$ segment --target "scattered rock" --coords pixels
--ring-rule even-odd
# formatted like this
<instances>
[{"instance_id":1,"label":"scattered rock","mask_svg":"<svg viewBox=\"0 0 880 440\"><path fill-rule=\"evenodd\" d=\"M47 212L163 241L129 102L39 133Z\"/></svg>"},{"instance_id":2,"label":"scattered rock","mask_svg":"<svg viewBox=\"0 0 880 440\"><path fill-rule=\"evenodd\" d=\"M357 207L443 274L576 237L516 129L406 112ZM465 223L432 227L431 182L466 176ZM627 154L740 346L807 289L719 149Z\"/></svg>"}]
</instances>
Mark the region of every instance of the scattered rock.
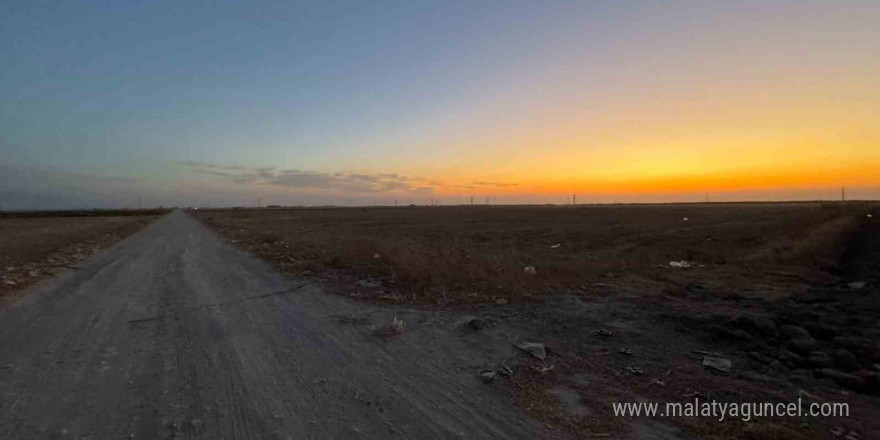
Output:
<instances>
[{"instance_id":1,"label":"scattered rock","mask_svg":"<svg viewBox=\"0 0 880 440\"><path fill-rule=\"evenodd\" d=\"M844 371L851 371L855 370L858 365L858 360L854 354L848 350L844 349L838 349L834 351L832 356L835 364L838 368Z\"/></svg>"},{"instance_id":2,"label":"scattered rock","mask_svg":"<svg viewBox=\"0 0 880 440\"><path fill-rule=\"evenodd\" d=\"M818 340L825 341L831 340L838 335L836 329L820 322L816 323L805 325L810 334Z\"/></svg>"},{"instance_id":3,"label":"scattered rock","mask_svg":"<svg viewBox=\"0 0 880 440\"><path fill-rule=\"evenodd\" d=\"M485 319L481 317L475 317L468 321L468 326L473 329L475 330L479 330L484 328L488 325Z\"/></svg>"},{"instance_id":4,"label":"scattered rock","mask_svg":"<svg viewBox=\"0 0 880 440\"><path fill-rule=\"evenodd\" d=\"M631 349L629 348L623 347L618 350L619 355L620 354L626 355L628 356L632 356L633 353Z\"/></svg>"},{"instance_id":5,"label":"scattered rock","mask_svg":"<svg viewBox=\"0 0 880 440\"><path fill-rule=\"evenodd\" d=\"M801 383L806 383L810 382L813 376L808 370L802 369L795 369L790 373L789 378L792 382Z\"/></svg>"},{"instance_id":6,"label":"scattered rock","mask_svg":"<svg viewBox=\"0 0 880 440\"><path fill-rule=\"evenodd\" d=\"M381 286L381 282L377 280L367 279L362 279L357 282L357 285L363 287L379 287Z\"/></svg>"},{"instance_id":7,"label":"scattered rock","mask_svg":"<svg viewBox=\"0 0 880 440\"><path fill-rule=\"evenodd\" d=\"M546 359L547 351L544 345L540 343L530 342L523 342L514 346L528 353L534 357L542 360Z\"/></svg>"},{"instance_id":8,"label":"scattered rock","mask_svg":"<svg viewBox=\"0 0 880 440\"><path fill-rule=\"evenodd\" d=\"M495 300L495 304L500 305L504 305L509 303L509 299L505 298L499 298Z\"/></svg>"},{"instance_id":9,"label":"scattered rock","mask_svg":"<svg viewBox=\"0 0 880 440\"><path fill-rule=\"evenodd\" d=\"M837 346L853 350L859 350L869 348L872 342L868 339L863 337L857 337L853 336L851 337L835 337L832 342Z\"/></svg>"},{"instance_id":10,"label":"scattered rock","mask_svg":"<svg viewBox=\"0 0 880 440\"><path fill-rule=\"evenodd\" d=\"M726 358L710 356L705 356L702 361L702 365L708 368L723 372L729 372L732 367L732 362Z\"/></svg>"},{"instance_id":11,"label":"scattered rock","mask_svg":"<svg viewBox=\"0 0 880 440\"><path fill-rule=\"evenodd\" d=\"M669 263L669 267L678 268L689 268L693 266L694 265L690 262L682 260L683 261L670 261Z\"/></svg>"},{"instance_id":12,"label":"scattered rock","mask_svg":"<svg viewBox=\"0 0 880 440\"><path fill-rule=\"evenodd\" d=\"M732 330L720 325L712 325L708 330L716 339L721 340L752 340L751 336L744 330L740 329L736 329Z\"/></svg>"},{"instance_id":13,"label":"scattered rock","mask_svg":"<svg viewBox=\"0 0 880 440\"><path fill-rule=\"evenodd\" d=\"M594 332L596 335L604 337L609 337L613 335L613 332L603 329L599 329Z\"/></svg>"},{"instance_id":14,"label":"scattered rock","mask_svg":"<svg viewBox=\"0 0 880 440\"><path fill-rule=\"evenodd\" d=\"M770 364L773 360L773 359L759 352L758 352L753 351L748 353L748 356L758 362L762 364L766 365Z\"/></svg>"},{"instance_id":15,"label":"scattered rock","mask_svg":"<svg viewBox=\"0 0 880 440\"><path fill-rule=\"evenodd\" d=\"M815 350L817 346L816 340L808 337L809 338L800 338L794 339L789 342L789 346L793 351L798 353L804 355L808 354Z\"/></svg>"},{"instance_id":16,"label":"scattered rock","mask_svg":"<svg viewBox=\"0 0 880 440\"><path fill-rule=\"evenodd\" d=\"M738 376L753 382L768 383L775 383L776 379L772 378L772 377L756 373L757 372L746 371Z\"/></svg>"},{"instance_id":17,"label":"scattered rock","mask_svg":"<svg viewBox=\"0 0 880 440\"><path fill-rule=\"evenodd\" d=\"M847 284L848 287L852 289L861 289L865 287L866 287L867 283L864 281L854 281L856 282L851 282Z\"/></svg>"},{"instance_id":18,"label":"scattered rock","mask_svg":"<svg viewBox=\"0 0 880 440\"><path fill-rule=\"evenodd\" d=\"M739 327L752 332L769 336L776 335L777 327L774 321L765 317L745 315L740 315L734 322Z\"/></svg>"},{"instance_id":19,"label":"scattered rock","mask_svg":"<svg viewBox=\"0 0 880 440\"><path fill-rule=\"evenodd\" d=\"M536 275L536 270L534 266L526 266L524 269L524 273L528 275Z\"/></svg>"},{"instance_id":20,"label":"scattered rock","mask_svg":"<svg viewBox=\"0 0 880 440\"><path fill-rule=\"evenodd\" d=\"M790 367L799 366L804 365L804 361L802 357L797 354L787 350L781 350L779 354L778 359L785 364Z\"/></svg>"},{"instance_id":21,"label":"scattered rock","mask_svg":"<svg viewBox=\"0 0 880 440\"><path fill-rule=\"evenodd\" d=\"M816 369L816 374L821 377L824 377L832 380L839 385L845 387L858 390L864 387L864 380L855 374L845 373L836 369L826 368Z\"/></svg>"},{"instance_id":22,"label":"scattered rock","mask_svg":"<svg viewBox=\"0 0 880 440\"><path fill-rule=\"evenodd\" d=\"M791 325L783 325L779 327L780 333L786 336L791 339L812 338L809 332L804 328L799 326Z\"/></svg>"},{"instance_id":23,"label":"scattered rock","mask_svg":"<svg viewBox=\"0 0 880 440\"><path fill-rule=\"evenodd\" d=\"M833 366L833 359L827 354L823 352L819 351L815 351L809 354L807 359L807 363L811 366L815 368L828 368Z\"/></svg>"},{"instance_id":24,"label":"scattered rock","mask_svg":"<svg viewBox=\"0 0 880 440\"><path fill-rule=\"evenodd\" d=\"M562 245L558 243L556 244L554 244L550 246L551 249L555 249L560 247Z\"/></svg>"},{"instance_id":25,"label":"scattered rock","mask_svg":"<svg viewBox=\"0 0 880 440\"><path fill-rule=\"evenodd\" d=\"M627 367L627 370L630 374L635 375L642 375L643 371L640 367L630 366L631 367Z\"/></svg>"},{"instance_id":26,"label":"scattered rock","mask_svg":"<svg viewBox=\"0 0 880 440\"><path fill-rule=\"evenodd\" d=\"M505 376L510 376L513 374L513 370L508 366L503 364L499 367L498 373Z\"/></svg>"}]
</instances>

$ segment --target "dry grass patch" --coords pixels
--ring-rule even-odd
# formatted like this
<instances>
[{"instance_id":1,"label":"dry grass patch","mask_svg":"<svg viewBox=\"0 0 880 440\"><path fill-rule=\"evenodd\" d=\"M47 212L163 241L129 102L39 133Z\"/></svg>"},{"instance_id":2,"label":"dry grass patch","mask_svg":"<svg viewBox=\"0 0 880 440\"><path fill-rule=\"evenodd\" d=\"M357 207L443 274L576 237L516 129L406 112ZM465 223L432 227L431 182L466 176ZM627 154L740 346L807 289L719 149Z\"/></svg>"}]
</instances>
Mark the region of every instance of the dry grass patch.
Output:
<instances>
[{"instance_id":1,"label":"dry grass patch","mask_svg":"<svg viewBox=\"0 0 880 440\"><path fill-rule=\"evenodd\" d=\"M747 276L762 277L764 273L797 268L812 272L818 264L832 268L846 236L858 223L852 219L863 214L866 205L804 203L800 204L746 204L566 207L460 207L268 209L200 211L194 215L238 244L273 262L286 273L295 276L311 276L353 284L364 278L381 280L383 288L361 292L364 296L377 298L391 289L407 303L458 303L494 301L499 298L528 300L556 293L586 294L594 284L625 274L651 277L671 261L691 261L702 267L735 269Z\"/></svg>"}]
</instances>

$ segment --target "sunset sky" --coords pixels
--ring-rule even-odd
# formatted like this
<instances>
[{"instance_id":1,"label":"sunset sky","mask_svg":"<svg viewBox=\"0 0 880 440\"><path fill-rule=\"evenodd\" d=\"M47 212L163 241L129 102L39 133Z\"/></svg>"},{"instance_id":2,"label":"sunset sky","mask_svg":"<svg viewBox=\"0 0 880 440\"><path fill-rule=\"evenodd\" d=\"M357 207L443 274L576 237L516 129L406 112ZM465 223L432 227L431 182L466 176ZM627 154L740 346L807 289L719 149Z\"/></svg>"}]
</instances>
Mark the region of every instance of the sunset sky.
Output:
<instances>
[{"instance_id":1,"label":"sunset sky","mask_svg":"<svg viewBox=\"0 0 880 440\"><path fill-rule=\"evenodd\" d=\"M562 203L573 193L581 203L700 201L708 190L711 200L836 199L844 185L850 198L880 199L880 3L876 1L763 1L728 2L492 1L209 2L179 1L123 2L56 2L6 1L0 5L0 208L135 207L139 196L145 205L222 206L265 204L351 204L427 203L433 196L445 204L490 200L494 203Z\"/></svg>"}]
</instances>

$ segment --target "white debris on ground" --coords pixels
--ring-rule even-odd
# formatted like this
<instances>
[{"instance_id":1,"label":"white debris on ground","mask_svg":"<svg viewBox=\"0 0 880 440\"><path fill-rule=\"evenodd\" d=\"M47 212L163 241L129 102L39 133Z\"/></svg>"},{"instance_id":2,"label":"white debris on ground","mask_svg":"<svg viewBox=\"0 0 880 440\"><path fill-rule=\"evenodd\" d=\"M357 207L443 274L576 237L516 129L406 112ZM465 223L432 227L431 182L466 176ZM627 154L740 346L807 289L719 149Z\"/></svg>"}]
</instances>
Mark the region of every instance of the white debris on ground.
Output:
<instances>
[{"instance_id":1,"label":"white debris on ground","mask_svg":"<svg viewBox=\"0 0 880 440\"><path fill-rule=\"evenodd\" d=\"M551 249L555 249L560 247L562 245L558 243L556 244L554 244L550 246Z\"/></svg>"},{"instance_id":2,"label":"white debris on ground","mask_svg":"<svg viewBox=\"0 0 880 440\"><path fill-rule=\"evenodd\" d=\"M685 217L681 220L685 221L689 221L689 218L687 217Z\"/></svg>"},{"instance_id":3,"label":"white debris on ground","mask_svg":"<svg viewBox=\"0 0 880 440\"><path fill-rule=\"evenodd\" d=\"M486 370L479 371L478 376L483 382L488 383L493 381L497 375L497 373L493 370L486 369Z\"/></svg>"},{"instance_id":4,"label":"white debris on ground","mask_svg":"<svg viewBox=\"0 0 880 440\"><path fill-rule=\"evenodd\" d=\"M543 360L546 358L546 350L544 345L540 343L532 342L523 342L514 346L528 353L534 357Z\"/></svg>"},{"instance_id":5,"label":"white debris on ground","mask_svg":"<svg viewBox=\"0 0 880 440\"><path fill-rule=\"evenodd\" d=\"M855 281L847 284L848 287L852 289L861 289L863 288L868 284L864 281Z\"/></svg>"},{"instance_id":6,"label":"white debris on ground","mask_svg":"<svg viewBox=\"0 0 880 440\"><path fill-rule=\"evenodd\" d=\"M702 365L708 368L714 369L718 371L725 372L729 372L732 366L730 359L720 357L712 356L705 356L702 361Z\"/></svg>"},{"instance_id":7,"label":"white debris on ground","mask_svg":"<svg viewBox=\"0 0 880 440\"><path fill-rule=\"evenodd\" d=\"M526 266L524 269L524 273L530 275L536 275L536 270L534 266Z\"/></svg>"},{"instance_id":8,"label":"white debris on ground","mask_svg":"<svg viewBox=\"0 0 880 440\"><path fill-rule=\"evenodd\" d=\"M694 264L690 262L683 260L679 261L670 261L669 263L669 267L680 268L688 268L693 267Z\"/></svg>"}]
</instances>

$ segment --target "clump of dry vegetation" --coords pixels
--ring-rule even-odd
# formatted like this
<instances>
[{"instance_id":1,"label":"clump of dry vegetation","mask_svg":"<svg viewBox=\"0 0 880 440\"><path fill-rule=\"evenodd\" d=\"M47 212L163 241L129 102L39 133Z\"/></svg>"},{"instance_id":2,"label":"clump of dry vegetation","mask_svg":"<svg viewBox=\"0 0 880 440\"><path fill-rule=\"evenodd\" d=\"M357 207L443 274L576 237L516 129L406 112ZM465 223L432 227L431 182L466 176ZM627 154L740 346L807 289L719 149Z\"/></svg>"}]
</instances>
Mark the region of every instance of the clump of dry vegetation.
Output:
<instances>
[{"instance_id":1,"label":"clump of dry vegetation","mask_svg":"<svg viewBox=\"0 0 880 440\"><path fill-rule=\"evenodd\" d=\"M385 325L375 328L373 332L374 335L384 338L390 338L401 335L405 329L405 325L404 321L394 317L391 322Z\"/></svg>"},{"instance_id":2,"label":"clump of dry vegetation","mask_svg":"<svg viewBox=\"0 0 880 440\"><path fill-rule=\"evenodd\" d=\"M478 373L478 379L509 396L523 412L577 438L630 436L649 437L683 432L697 438L825 438L844 422L819 418L806 424L799 418L766 418L760 424L724 423L702 418L656 420L614 417L610 402L683 402L693 397L742 402L840 399L849 403L857 415L845 423L855 433L874 432L878 372L871 370L878 360L875 293L877 284L877 204L844 203L780 203L771 204L539 207L449 207L222 210L196 213L197 217L230 240L264 258L291 276L317 278L328 291L369 300L447 305L479 313L462 335L473 335L473 341L487 340L492 330L481 323L491 321L528 332L528 339L553 349L545 360L524 352ZM384 319L370 333L385 339L402 334L404 324ZM728 373L705 367L701 353L717 353L733 366ZM794 340L789 333L793 326L811 337ZM418 337L422 322L407 331ZM837 370L828 370L829 358Z\"/></svg>"},{"instance_id":3,"label":"clump of dry vegetation","mask_svg":"<svg viewBox=\"0 0 880 440\"><path fill-rule=\"evenodd\" d=\"M125 217L152 216L163 215L169 213L171 209L160 208L158 209L114 209L112 210L92 209L59 210L45 211L32 210L26 211L21 210L15 211L6 211L0 210L0 219L5 218L48 218L71 217L114 217L121 216Z\"/></svg>"},{"instance_id":4,"label":"clump of dry vegetation","mask_svg":"<svg viewBox=\"0 0 880 440\"><path fill-rule=\"evenodd\" d=\"M757 274L782 269L806 276L818 263L832 269L848 233L855 228L867 205L803 203L733 204L571 206L352 208L308 208L200 211L194 214L208 225L262 257L274 262L283 271L294 276L316 276L348 282L364 278L381 280L383 286L396 289L408 302L485 302L501 298L530 299L554 293L584 293L595 283L624 273L659 278L657 268L673 261L690 261L701 266ZM382 295L386 291L379 289L365 294Z\"/></svg>"}]
</instances>

